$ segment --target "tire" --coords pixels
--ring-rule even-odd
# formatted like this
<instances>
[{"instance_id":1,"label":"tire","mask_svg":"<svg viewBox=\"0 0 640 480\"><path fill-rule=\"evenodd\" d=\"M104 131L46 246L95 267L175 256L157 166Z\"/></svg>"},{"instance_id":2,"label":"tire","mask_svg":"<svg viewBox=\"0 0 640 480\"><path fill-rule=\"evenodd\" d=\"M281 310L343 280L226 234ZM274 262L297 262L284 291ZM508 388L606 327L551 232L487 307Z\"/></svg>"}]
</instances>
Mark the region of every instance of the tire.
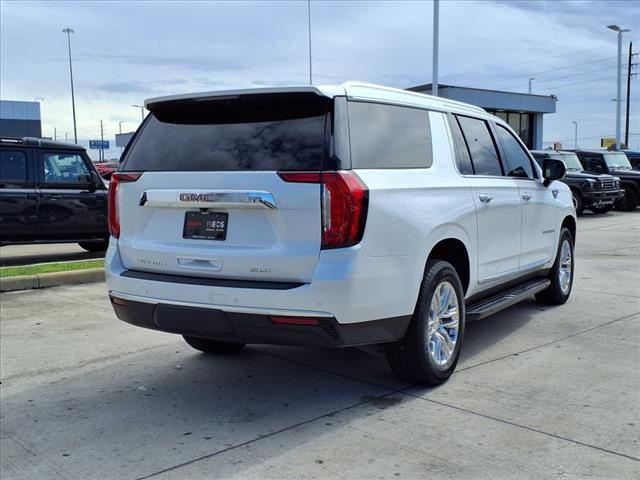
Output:
<instances>
[{"instance_id":1,"label":"tire","mask_svg":"<svg viewBox=\"0 0 640 480\"><path fill-rule=\"evenodd\" d=\"M385 345L385 352L392 371L401 379L417 384L428 386L439 385L448 379L455 369L459 356L465 329L465 310L463 289L457 272L450 263L439 260L428 260L416 307L411 321L404 336L401 340ZM429 320L434 313L433 304L438 306L436 292L441 299L444 294L449 298L445 307L448 315L436 316L435 322L441 327L430 331ZM451 343L455 344L449 355L442 347ZM452 329L440 323L443 319ZM457 317L457 331L453 328Z\"/></svg>"},{"instance_id":2,"label":"tire","mask_svg":"<svg viewBox=\"0 0 640 480\"><path fill-rule=\"evenodd\" d=\"M231 354L240 351L247 344L241 343L224 342L203 338L183 335L184 340L193 348L202 352L209 354L219 354L217 355Z\"/></svg>"},{"instance_id":3,"label":"tire","mask_svg":"<svg viewBox=\"0 0 640 480\"><path fill-rule=\"evenodd\" d=\"M102 252L107 250L109 242L106 238L105 240L98 242L79 242L78 245L82 248L89 252Z\"/></svg>"},{"instance_id":4,"label":"tire","mask_svg":"<svg viewBox=\"0 0 640 480\"><path fill-rule=\"evenodd\" d=\"M572 197L573 205L577 215L582 215L584 211L584 202L582 197L580 193L574 190L572 190Z\"/></svg>"},{"instance_id":5,"label":"tire","mask_svg":"<svg viewBox=\"0 0 640 480\"><path fill-rule=\"evenodd\" d=\"M555 262L549 274L549 278L551 282L548 288L536 294L536 299L541 303L549 305L560 305L565 303L568 299L571 293L573 283L574 271L574 245L572 236L567 228L562 228Z\"/></svg>"},{"instance_id":6,"label":"tire","mask_svg":"<svg viewBox=\"0 0 640 480\"><path fill-rule=\"evenodd\" d=\"M593 213L598 214L605 214L609 212L609 211L613 209L613 205L604 205L606 206L589 207L589 208Z\"/></svg>"},{"instance_id":7,"label":"tire","mask_svg":"<svg viewBox=\"0 0 640 480\"><path fill-rule=\"evenodd\" d=\"M640 202L640 197L635 189L630 185L624 185L623 188L625 192L624 196L616 201L615 205L616 209L623 211L632 211L637 207Z\"/></svg>"}]
</instances>

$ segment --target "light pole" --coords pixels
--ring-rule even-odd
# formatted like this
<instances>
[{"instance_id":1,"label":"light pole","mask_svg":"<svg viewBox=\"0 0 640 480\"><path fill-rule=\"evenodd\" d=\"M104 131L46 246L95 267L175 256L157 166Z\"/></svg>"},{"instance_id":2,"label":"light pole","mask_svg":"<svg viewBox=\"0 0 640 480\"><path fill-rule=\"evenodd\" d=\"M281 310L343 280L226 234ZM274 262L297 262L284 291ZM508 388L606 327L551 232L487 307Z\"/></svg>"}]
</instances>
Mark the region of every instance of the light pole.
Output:
<instances>
[{"instance_id":1,"label":"light pole","mask_svg":"<svg viewBox=\"0 0 640 480\"><path fill-rule=\"evenodd\" d=\"M119 133L122 134L122 123L124 123L124 121L120 121L118 122L119 126Z\"/></svg>"},{"instance_id":2,"label":"light pole","mask_svg":"<svg viewBox=\"0 0 640 480\"><path fill-rule=\"evenodd\" d=\"M74 90L73 77L72 66L71 53L70 38L70 34L75 32L70 28L68 27L62 30L62 32L67 34L68 40L69 67L70 75L71 94L72 100L73 126L74 124L74 143L77 144L77 131L76 120L75 105Z\"/></svg>"},{"instance_id":3,"label":"light pole","mask_svg":"<svg viewBox=\"0 0 640 480\"><path fill-rule=\"evenodd\" d=\"M607 28L618 33L618 50L617 73L617 85L616 108L616 144L615 146L616 150L620 150L621 146L621 100L622 78L622 34L631 30L628 29L623 29L617 25L609 25Z\"/></svg>"},{"instance_id":4,"label":"light pole","mask_svg":"<svg viewBox=\"0 0 640 480\"><path fill-rule=\"evenodd\" d=\"M532 94L532 81L536 79L535 77L530 77L528 83L528 94Z\"/></svg>"},{"instance_id":5,"label":"light pole","mask_svg":"<svg viewBox=\"0 0 640 480\"><path fill-rule=\"evenodd\" d=\"M142 105L131 105L132 107L139 108L141 113L141 122L144 121L144 111L145 107Z\"/></svg>"},{"instance_id":6,"label":"light pole","mask_svg":"<svg viewBox=\"0 0 640 480\"><path fill-rule=\"evenodd\" d=\"M35 97L34 100L36 102L41 102L45 100L43 97Z\"/></svg>"},{"instance_id":7,"label":"light pole","mask_svg":"<svg viewBox=\"0 0 640 480\"><path fill-rule=\"evenodd\" d=\"M309 60L309 84L312 85L312 55L311 32L311 0L308 0L307 11L308 9L308 38Z\"/></svg>"},{"instance_id":8,"label":"light pole","mask_svg":"<svg viewBox=\"0 0 640 480\"><path fill-rule=\"evenodd\" d=\"M68 143L68 132L65 132L65 143Z\"/></svg>"},{"instance_id":9,"label":"light pole","mask_svg":"<svg viewBox=\"0 0 640 480\"><path fill-rule=\"evenodd\" d=\"M578 136L578 122L574 121L572 122L574 125L574 149L577 150L578 148L577 140Z\"/></svg>"},{"instance_id":10,"label":"light pole","mask_svg":"<svg viewBox=\"0 0 640 480\"><path fill-rule=\"evenodd\" d=\"M433 53L432 57L433 62L432 67L432 96L438 96L438 74L439 34L439 0L434 0L433 23Z\"/></svg>"}]
</instances>

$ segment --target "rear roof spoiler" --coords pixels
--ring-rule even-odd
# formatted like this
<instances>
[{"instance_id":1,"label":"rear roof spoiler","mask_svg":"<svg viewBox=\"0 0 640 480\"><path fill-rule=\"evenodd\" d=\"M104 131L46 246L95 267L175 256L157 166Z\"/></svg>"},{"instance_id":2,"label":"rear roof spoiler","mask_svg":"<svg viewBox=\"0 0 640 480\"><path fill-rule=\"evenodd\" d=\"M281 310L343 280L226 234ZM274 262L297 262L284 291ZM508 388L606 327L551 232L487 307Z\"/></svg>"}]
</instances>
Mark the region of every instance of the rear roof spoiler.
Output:
<instances>
[{"instance_id":1,"label":"rear roof spoiler","mask_svg":"<svg viewBox=\"0 0 640 480\"><path fill-rule=\"evenodd\" d=\"M246 95L255 95L297 93L312 93L321 96L331 98L340 95L345 95L345 90L341 87L320 87L308 85L308 86L270 87L263 87L242 89L192 93L159 97L148 99L143 103L149 111L153 111L155 107L166 103L190 101L196 102L203 101L201 102L231 99Z\"/></svg>"}]
</instances>

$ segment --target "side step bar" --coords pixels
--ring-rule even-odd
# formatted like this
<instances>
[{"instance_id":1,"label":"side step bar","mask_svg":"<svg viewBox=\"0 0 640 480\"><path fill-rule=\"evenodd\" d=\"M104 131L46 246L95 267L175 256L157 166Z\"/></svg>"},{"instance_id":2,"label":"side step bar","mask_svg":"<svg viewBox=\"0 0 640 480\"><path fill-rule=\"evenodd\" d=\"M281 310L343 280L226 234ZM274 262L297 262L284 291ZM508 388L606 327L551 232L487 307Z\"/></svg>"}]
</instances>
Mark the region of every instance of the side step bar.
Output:
<instances>
[{"instance_id":1,"label":"side step bar","mask_svg":"<svg viewBox=\"0 0 640 480\"><path fill-rule=\"evenodd\" d=\"M519 302L526 298L547 288L551 283L549 279L537 279L522 284L475 303L466 307L466 320L471 321L482 319Z\"/></svg>"}]
</instances>

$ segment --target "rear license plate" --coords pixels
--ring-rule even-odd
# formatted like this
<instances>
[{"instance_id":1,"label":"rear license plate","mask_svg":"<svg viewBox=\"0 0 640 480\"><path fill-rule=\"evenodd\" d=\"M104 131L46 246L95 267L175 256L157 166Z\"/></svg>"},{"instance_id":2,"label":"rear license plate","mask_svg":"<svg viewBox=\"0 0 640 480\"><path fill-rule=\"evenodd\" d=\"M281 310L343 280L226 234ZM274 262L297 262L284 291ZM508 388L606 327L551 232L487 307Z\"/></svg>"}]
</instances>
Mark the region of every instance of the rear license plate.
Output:
<instances>
[{"instance_id":1,"label":"rear license plate","mask_svg":"<svg viewBox=\"0 0 640 480\"><path fill-rule=\"evenodd\" d=\"M183 238L188 239L216 240L225 241L226 237L228 218L228 213L212 212L186 212L183 233Z\"/></svg>"}]
</instances>

